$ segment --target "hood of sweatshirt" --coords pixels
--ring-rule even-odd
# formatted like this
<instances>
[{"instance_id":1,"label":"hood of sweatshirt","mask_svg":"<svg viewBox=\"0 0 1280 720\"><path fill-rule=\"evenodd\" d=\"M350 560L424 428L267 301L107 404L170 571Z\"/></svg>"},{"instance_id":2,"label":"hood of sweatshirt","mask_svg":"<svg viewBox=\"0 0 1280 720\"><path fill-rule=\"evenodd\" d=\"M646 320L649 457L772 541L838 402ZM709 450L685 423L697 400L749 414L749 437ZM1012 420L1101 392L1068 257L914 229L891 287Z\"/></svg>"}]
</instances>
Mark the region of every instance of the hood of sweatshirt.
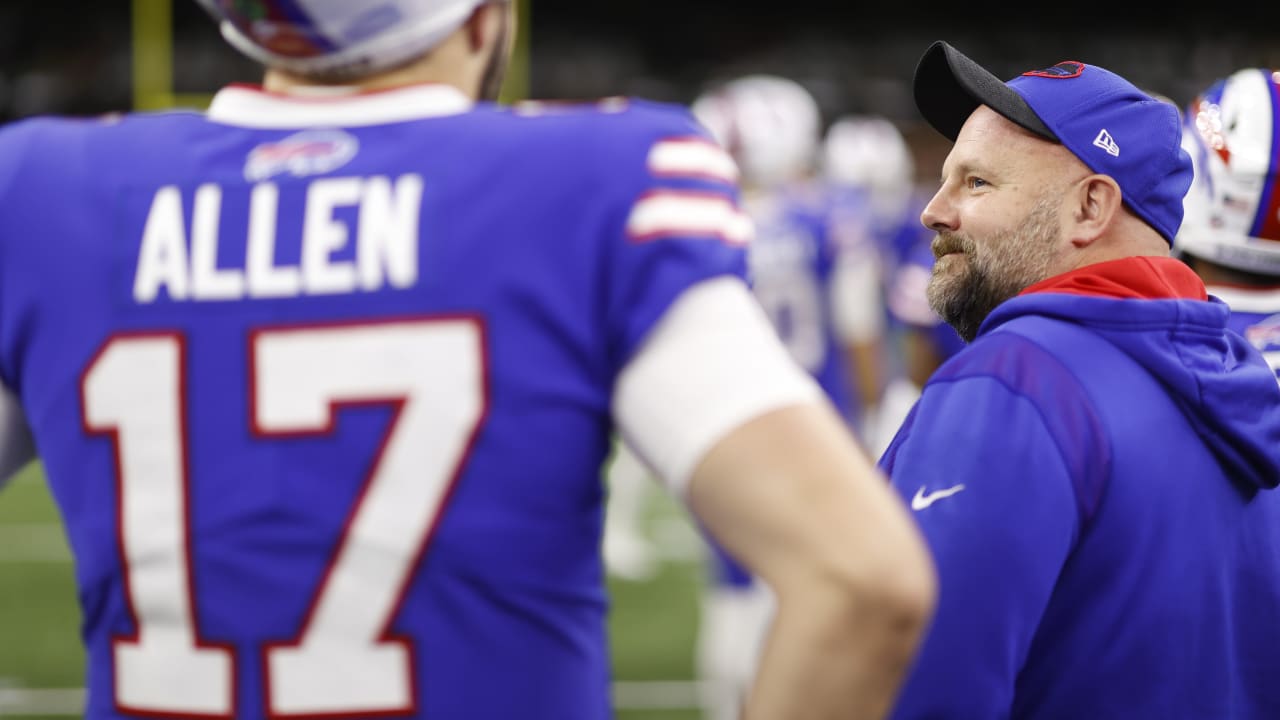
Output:
<instances>
[{"instance_id":1,"label":"hood of sweatshirt","mask_svg":"<svg viewBox=\"0 0 1280 720\"><path fill-rule=\"evenodd\" d=\"M1280 384L1258 351L1242 337L1226 327L1230 311L1224 303L1207 295L1204 285L1193 271L1177 260L1165 257L1132 257L1083 267L1038 283L998 307L982 324L980 336L1021 315L1041 315L1084 326L1099 334L1151 372L1167 388L1194 427L1218 457L1232 478L1263 488L1273 488L1280 484Z\"/></svg>"}]
</instances>

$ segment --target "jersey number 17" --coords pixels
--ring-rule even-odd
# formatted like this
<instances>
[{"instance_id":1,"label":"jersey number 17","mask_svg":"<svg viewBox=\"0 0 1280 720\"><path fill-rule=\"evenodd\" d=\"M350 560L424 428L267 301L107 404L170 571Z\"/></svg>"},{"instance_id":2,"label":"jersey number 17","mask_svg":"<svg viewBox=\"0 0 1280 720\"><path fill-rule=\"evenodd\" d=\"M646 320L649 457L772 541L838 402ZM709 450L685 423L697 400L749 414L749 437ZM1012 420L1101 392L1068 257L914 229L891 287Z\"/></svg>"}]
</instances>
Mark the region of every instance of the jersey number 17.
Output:
<instances>
[{"instance_id":1,"label":"jersey number 17","mask_svg":"<svg viewBox=\"0 0 1280 720\"><path fill-rule=\"evenodd\" d=\"M434 317L353 324L259 329L249 339L249 425L252 436L264 442L335 433L337 409L345 405L383 404L393 408L393 417L322 578L312 592L308 613L299 628L281 628L282 638L260 647L265 711L269 717L313 716L338 717L412 713L418 711L413 646L409 639L392 635L391 625L487 410L485 352L482 322L472 317ZM236 654L231 646L204 639L198 625L192 554L199 541L191 526L186 394L188 378L185 335L170 332L120 335L108 339L88 366L81 382L86 431L110 437L115 451L119 550L127 599L136 631L113 639L115 705L123 713L172 717L235 717L237 710Z\"/></svg>"}]
</instances>

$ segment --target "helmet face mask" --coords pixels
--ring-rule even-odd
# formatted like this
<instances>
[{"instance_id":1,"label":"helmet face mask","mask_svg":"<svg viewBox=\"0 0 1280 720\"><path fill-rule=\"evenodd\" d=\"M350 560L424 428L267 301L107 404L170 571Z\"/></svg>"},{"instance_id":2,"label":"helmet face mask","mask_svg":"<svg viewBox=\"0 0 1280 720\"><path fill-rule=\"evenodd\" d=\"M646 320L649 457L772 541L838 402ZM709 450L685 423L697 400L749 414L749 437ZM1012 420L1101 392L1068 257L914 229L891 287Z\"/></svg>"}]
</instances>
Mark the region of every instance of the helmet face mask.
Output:
<instances>
[{"instance_id":1,"label":"helmet face mask","mask_svg":"<svg viewBox=\"0 0 1280 720\"><path fill-rule=\"evenodd\" d=\"M729 152L740 167L744 183L761 188L775 187L812 172L818 149L821 130L821 114L817 102L805 88L795 81L777 76L758 74L734 79L702 95L692 103L692 113Z\"/></svg>"},{"instance_id":2,"label":"helmet face mask","mask_svg":"<svg viewBox=\"0 0 1280 720\"><path fill-rule=\"evenodd\" d=\"M280 4L259 0L197 0L219 22L222 35L236 49L260 63L301 76L334 81L349 79L397 67L421 56L462 25L484 0L293 0L287 13Z\"/></svg>"},{"instance_id":3,"label":"helmet face mask","mask_svg":"<svg viewBox=\"0 0 1280 720\"><path fill-rule=\"evenodd\" d=\"M1280 117L1280 74L1267 69L1252 68L1241 70L1209 87L1191 102L1184 118L1183 147L1191 156L1195 172L1193 183L1184 201L1184 219L1175 241L1175 248L1196 257L1247 272L1280 277L1280 159L1275 155L1275 124Z\"/></svg>"}]
</instances>

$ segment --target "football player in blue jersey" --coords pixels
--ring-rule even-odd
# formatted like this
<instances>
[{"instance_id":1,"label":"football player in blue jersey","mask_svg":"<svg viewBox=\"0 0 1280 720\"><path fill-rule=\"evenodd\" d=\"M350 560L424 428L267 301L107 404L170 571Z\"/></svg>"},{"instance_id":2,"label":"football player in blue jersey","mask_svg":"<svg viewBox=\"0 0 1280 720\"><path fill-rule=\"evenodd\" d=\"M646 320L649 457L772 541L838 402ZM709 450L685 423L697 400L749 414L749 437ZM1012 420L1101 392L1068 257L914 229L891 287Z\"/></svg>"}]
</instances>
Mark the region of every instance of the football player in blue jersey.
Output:
<instances>
[{"instance_id":1,"label":"football player in blue jersey","mask_svg":"<svg viewBox=\"0 0 1280 720\"><path fill-rule=\"evenodd\" d=\"M903 361L899 371L888 383L881 401L872 450L877 456L885 450L931 376L946 361L963 349L965 342L953 328L941 319L928 305L927 290L935 260L931 247L932 236L915 234L913 238L898 249L902 254L893 261L886 295L890 329L898 356ZM924 206L915 206L915 225L919 229L918 217Z\"/></svg>"},{"instance_id":2,"label":"football player in blue jersey","mask_svg":"<svg viewBox=\"0 0 1280 720\"><path fill-rule=\"evenodd\" d=\"M824 175L837 191L844 210L837 217L849 218L844 224L861 230L876 250L879 294L875 300L863 300L863 305L880 310L881 327L865 326L884 337L863 342L858 353L857 370L864 398L876 394L866 405L863 438L876 456L885 449L934 370L964 343L928 306L925 292L934 259L929 247L933 235L919 224L919 216L929 198L916 185L915 161L903 135L889 118L876 115L847 115L836 120L827 131L822 145ZM876 372L876 362L885 363L889 366Z\"/></svg>"},{"instance_id":3,"label":"football player in blue jersey","mask_svg":"<svg viewBox=\"0 0 1280 720\"><path fill-rule=\"evenodd\" d=\"M612 576L635 582L651 580L659 571L662 560L659 546L648 538L644 524L653 494L658 492L653 473L625 442L617 441L606 470L607 498L602 552L606 570Z\"/></svg>"},{"instance_id":4,"label":"football player in blue jersey","mask_svg":"<svg viewBox=\"0 0 1280 720\"><path fill-rule=\"evenodd\" d=\"M1230 326L1257 347L1273 368L1280 374L1280 163L1276 130L1280 115L1280 73L1268 68L1244 68L1216 81L1188 105L1184 118L1183 146L1193 159L1195 178L1184 202L1186 216L1174 244L1183 258L1205 281L1209 293L1227 303L1232 311Z\"/></svg>"},{"instance_id":5,"label":"football player in blue jersey","mask_svg":"<svg viewBox=\"0 0 1280 720\"><path fill-rule=\"evenodd\" d=\"M743 281L751 224L738 207L735 165L684 110L618 100L580 108L492 105L510 49L513 7L483 0L203 0L233 46L266 65L264 86L223 88L207 112L141 114L100 120L34 119L0 131L0 377L7 389L3 448L10 467L38 448L74 553L88 659L86 717L238 717L606 718L611 714L600 545L602 490L599 474L615 425L715 534L778 591L778 614L749 703L754 718L877 716L891 703L931 604L931 565L911 521L813 384L778 343Z\"/></svg>"},{"instance_id":6,"label":"football player in blue jersey","mask_svg":"<svg viewBox=\"0 0 1280 720\"><path fill-rule=\"evenodd\" d=\"M815 99L798 81L775 75L753 73L715 85L693 101L692 112L733 156L742 170L743 206L757 228L748 254L751 289L791 356L818 381L829 399L851 426L857 426L861 414L852 374L852 348L877 335L874 325L879 313L874 265L866 263L871 250L851 224L834 222L841 217L817 175L816 167L821 131L821 112ZM744 689L749 685L775 603L768 584L757 578L713 539L711 545L711 575L702 607L697 660L709 694L710 717L729 719L739 717Z\"/></svg>"},{"instance_id":7,"label":"football player in blue jersey","mask_svg":"<svg viewBox=\"0 0 1280 720\"><path fill-rule=\"evenodd\" d=\"M833 223L837 209L816 171L821 134L821 114L815 98L799 83L786 77L760 74L740 77L723 83L702 94L692 105L692 111L741 166L744 208L755 225L755 236L748 254L751 287L792 357L815 377L837 409L856 426L860 399L854 386L848 350L850 336L875 335L874 319L862 319L861 314L877 315L874 276L862 268L867 249L858 245L864 238Z\"/></svg>"},{"instance_id":8,"label":"football player in blue jersey","mask_svg":"<svg viewBox=\"0 0 1280 720\"><path fill-rule=\"evenodd\" d=\"M833 299L834 316L846 349L850 377L859 409L858 426L862 439L870 446L875 446L876 421L890 366L884 293L886 265L882 245L883 231L882 220L899 198L897 170L909 170L909 157L904 165L894 151L906 149L884 141L882 117L846 115L834 121L823 136L819 156L820 175L834 245L840 250L836 273L842 278L832 286L848 296Z\"/></svg>"}]
</instances>

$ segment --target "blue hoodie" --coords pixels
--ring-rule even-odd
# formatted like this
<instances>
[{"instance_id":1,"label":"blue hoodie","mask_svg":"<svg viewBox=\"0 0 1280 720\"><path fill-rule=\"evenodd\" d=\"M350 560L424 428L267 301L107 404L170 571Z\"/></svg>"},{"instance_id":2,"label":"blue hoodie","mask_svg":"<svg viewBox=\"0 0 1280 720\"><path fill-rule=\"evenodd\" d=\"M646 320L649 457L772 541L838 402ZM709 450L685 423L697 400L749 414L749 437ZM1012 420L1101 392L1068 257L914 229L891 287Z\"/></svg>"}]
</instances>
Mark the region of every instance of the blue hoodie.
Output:
<instances>
[{"instance_id":1,"label":"blue hoodie","mask_svg":"<svg viewBox=\"0 0 1280 720\"><path fill-rule=\"evenodd\" d=\"M1044 282L999 306L985 321L975 342L940 368L880 462L898 491L910 504L935 556L942 586L937 615L900 699L895 718L1175 719L1280 718L1280 493L1271 492L1280 482L1280 386L1256 350L1226 327L1228 311L1184 265L1167 258L1130 258L1091 266Z\"/></svg>"}]
</instances>

